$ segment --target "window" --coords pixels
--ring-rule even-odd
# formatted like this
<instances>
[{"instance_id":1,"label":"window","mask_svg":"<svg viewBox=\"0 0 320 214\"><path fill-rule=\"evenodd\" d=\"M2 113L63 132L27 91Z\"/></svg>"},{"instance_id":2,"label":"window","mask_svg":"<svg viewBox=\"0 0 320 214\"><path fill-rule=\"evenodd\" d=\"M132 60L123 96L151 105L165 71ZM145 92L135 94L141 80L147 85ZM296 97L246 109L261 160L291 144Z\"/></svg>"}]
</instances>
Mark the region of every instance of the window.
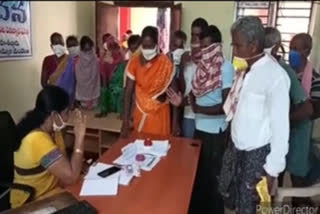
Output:
<instances>
[{"instance_id":1,"label":"window","mask_svg":"<svg viewBox=\"0 0 320 214\"><path fill-rule=\"evenodd\" d=\"M265 27L266 26L268 25L268 19L270 16L270 9L269 11L270 6L270 2L267 1L263 2L249 2L243 1L245 2L240 1L237 5L237 19L246 16L258 16L261 20Z\"/></svg>"},{"instance_id":2,"label":"window","mask_svg":"<svg viewBox=\"0 0 320 214\"><path fill-rule=\"evenodd\" d=\"M309 33L310 29L311 16L312 16L313 1L261 1L257 2L247 1L242 2L237 2L237 19L241 17L250 15L257 16L260 18L264 26L272 26L277 28L281 32L282 38L282 43L284 47L285 51L284 57L287 61L288 57L289 45L290 41L295 34L300 33Z\"/></svg>"},{"instance_id":3,"label":"window","mask_svg":"<svg viewBox=\"0 0 320 214\"><path fill-rule=\"evenodd\" d=\"M295 34L305 32L303 33L308 33L310 30L310 24L312 12L313 2L309 1L299 2L301 1L293 2L279 1L277 3L276 18L275 25L282 35L282 43L284 47L285 51L285 59L288 60L289 44L292 38Z\"/></svg>"}]
</instances>

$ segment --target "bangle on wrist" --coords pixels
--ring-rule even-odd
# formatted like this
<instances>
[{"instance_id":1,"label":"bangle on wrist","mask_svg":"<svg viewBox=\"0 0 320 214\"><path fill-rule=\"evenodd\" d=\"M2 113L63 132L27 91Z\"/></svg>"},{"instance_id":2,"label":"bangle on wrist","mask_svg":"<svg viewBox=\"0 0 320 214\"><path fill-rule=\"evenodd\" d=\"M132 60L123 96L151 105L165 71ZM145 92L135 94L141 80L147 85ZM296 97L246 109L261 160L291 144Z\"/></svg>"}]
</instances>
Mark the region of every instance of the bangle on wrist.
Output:
<instances>
[{"instance_id":1,"label":"bangle on wrist","mask_svg":"<svg viewBox=\"0 0 320 214\"><path fill-rule=\"evenodd\" d=\"M77 149L74 150L74 152L79 154L83 154L83 150L77 148Z\"/></svg>"}]
</instances>

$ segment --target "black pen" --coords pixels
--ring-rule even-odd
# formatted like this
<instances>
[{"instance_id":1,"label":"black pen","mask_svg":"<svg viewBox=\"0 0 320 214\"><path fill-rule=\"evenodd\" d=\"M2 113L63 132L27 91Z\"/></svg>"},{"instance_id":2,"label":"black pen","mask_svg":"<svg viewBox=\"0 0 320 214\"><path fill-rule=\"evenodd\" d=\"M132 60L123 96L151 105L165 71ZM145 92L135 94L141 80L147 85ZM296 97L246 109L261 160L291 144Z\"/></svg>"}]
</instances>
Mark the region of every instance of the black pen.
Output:
<instances>
[{"instance_id":1,"label":"black pen","mask_svg":"<svg viewBox=\"0 0 320 214\"><path fill-rule=\"evenodd\" d=\"M155 161L156 157L152 157L154 158L148 163L147 167L150 167L154 161Z\"/></svg>"}]
</instances>

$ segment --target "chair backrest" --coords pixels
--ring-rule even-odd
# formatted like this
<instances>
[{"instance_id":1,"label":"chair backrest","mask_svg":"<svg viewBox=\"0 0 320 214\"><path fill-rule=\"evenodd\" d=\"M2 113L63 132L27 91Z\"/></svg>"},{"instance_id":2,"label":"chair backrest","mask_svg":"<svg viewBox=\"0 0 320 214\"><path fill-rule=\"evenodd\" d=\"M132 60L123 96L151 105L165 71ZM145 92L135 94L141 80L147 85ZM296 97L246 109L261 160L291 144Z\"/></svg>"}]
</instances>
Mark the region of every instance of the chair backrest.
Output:
<instances>
[{"instance_id":1,"label":"chair backrest","mask_svg":"<svg viewBox=\"0 0 320 214\"><path fill-rule=\"evenodd\" d=\"M14 155L14 147L16 144L17 136L17 132L15 123L9 112L5 111L1 111L3 112L0 112L0 171L1 169L0 177L0 181L3 182L8 183L12 183L13 181L14 165L13 153Z\"/></svg>"}]
</instances>

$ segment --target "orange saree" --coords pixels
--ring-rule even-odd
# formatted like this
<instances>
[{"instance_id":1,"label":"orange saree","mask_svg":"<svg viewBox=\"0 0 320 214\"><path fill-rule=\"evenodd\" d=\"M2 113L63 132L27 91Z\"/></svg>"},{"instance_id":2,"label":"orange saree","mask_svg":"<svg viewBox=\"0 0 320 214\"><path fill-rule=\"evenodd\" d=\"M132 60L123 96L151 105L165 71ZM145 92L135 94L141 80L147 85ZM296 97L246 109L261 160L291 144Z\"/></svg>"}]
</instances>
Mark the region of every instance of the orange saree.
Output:
<instances>
[{"instance_id":1,"label":"orange saree","mask_svg":"<svg viewBox=\"0 0 320 214\"><path fill-rule=\"evenodd\" d=\"M174 75L174 67L171 61L166 55L160 54L153 60L144 65L141 64L141 54L134 55L128 63L126 73L129 78L135 81L135 101L136 103L133 118L134 116L134 131L141 133L166 136L170 134L170 108L168 102L161 103L156 99L166 91L172 80Z\"/></svg>"}]
</instances>

